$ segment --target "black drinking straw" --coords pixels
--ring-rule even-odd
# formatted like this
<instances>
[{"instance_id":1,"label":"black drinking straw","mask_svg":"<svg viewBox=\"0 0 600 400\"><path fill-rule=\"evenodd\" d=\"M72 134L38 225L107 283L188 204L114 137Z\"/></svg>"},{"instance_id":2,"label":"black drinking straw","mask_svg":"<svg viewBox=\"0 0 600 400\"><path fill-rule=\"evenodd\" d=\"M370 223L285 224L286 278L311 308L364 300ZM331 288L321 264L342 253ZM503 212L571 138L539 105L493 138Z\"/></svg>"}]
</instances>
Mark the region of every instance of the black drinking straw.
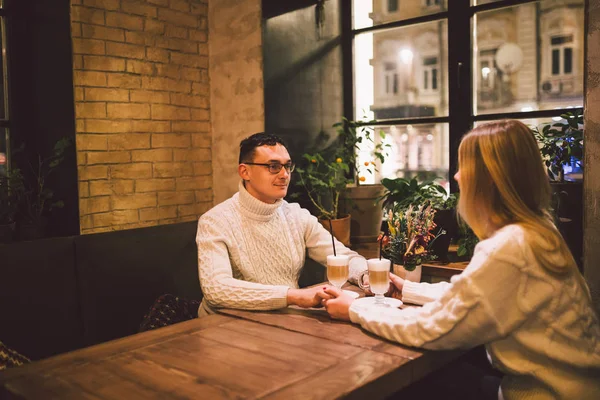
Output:
<instances>
[{"instance_id":1,"label":"black drinking straw","mask_svg":"<svg viewBox=\"0 0 600 400\"><path fill-rule=\"evenodd\" d=\"M334 238L333 230L332 225L331 219L329 219L330 233L331 233L332 241L333 253L334 251L334 256L336 256L336 252Z\"/></svg>"}]
</instances>

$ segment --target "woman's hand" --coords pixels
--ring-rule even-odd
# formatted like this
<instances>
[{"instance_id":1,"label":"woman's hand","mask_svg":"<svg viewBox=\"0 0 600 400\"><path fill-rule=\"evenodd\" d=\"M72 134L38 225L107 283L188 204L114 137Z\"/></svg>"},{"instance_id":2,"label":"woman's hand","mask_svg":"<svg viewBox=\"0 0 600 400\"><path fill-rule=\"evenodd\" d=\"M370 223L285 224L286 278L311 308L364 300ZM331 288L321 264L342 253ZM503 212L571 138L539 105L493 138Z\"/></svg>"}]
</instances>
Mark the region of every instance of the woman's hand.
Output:
<instances>
[{"instance_id":1,"label":"woman's hand","mask_svg":"<svg viewBox=\"0 0 600 400\"><path fill-rule=\"evenodd\" d=\"M340 289L333 287L326 287L317 294L321 297L322 304L332 318L349 321L350 320L349 311L350 306L354 300L354 298L344 293Z\"/></svg>"},{"instance_id":2,"label":"woman's hand","mask_svg":"<svg viewBox=\"0 0 600 400\"><path fill-rule=\"evenodd\" d=\"M330 286L318 286L310 288L294 289L290 288L287 293L287 299L288 305L295 305L304 308L318 307L322 307L323 291Z\"/></svg>"},{"instance_id":3,"label":"woman's hand","mask_svg":"<svg viewBox=\"0 0 600 400\"><path fill-rule=\"evenodd\" d=\"M402 299L402 291L404 283L404 279L403 279L396 275L390 272L389 274L390 280L390 287L388 291L385 295L388 297L394 297L392 298Z\"/></svg>"},{"instance_id":4,"label":"woman's hand","mask_svg":"<svg viewBox=\"0 0 600 400\"><path fill-rule=\"evenodd\" d=\"M388 291L385 294L386 297L393 297L401 300L402 294L402 290L404 282L404 279L390 272L389 275L390 279L390 283ZM359 286L364 292L366 296L371 296L375 295L370 291L369 280L368 275L364 275L361 279L363 280Z\"/></svg>"}]
</instances>

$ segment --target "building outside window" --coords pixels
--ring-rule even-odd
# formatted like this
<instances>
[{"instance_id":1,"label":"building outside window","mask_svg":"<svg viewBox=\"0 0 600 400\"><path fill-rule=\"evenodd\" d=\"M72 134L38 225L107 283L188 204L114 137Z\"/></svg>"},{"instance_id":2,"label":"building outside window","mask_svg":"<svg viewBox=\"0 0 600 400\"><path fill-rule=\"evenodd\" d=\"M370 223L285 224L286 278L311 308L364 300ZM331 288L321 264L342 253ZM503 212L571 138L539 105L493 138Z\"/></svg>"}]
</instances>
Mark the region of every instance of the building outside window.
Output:
<instances>
[{"instance_id":1,"label":"building outside window","mask_svg":"<svg viewBox=\"0 0 600 400\"><path fill-rule=\"evenodd\" d=\"M438 90L438 69L439 71L438 58L435 56L431 56L423 58L422 66L423 80L422 87L424 91L434 92Z\"/></svg>"},{"instance_id":2,"label":"building outside window","mask_svg":"<svg viewBox=\"0 0 600 400\"><path fill-rule=\"evenodd\" d=\"M354 78L353 84L355 119L376 119L392 149L386 162L374 177L366 176L367 182L375 183L384 177L436 177L447 186L456 166L452 167L451 142L457 143L468 127L489 119L488 115L526 120L535 125L546 119L561 116L567 109L583 107L583 56L578 49L583 40L584 0L544 0L506 5L504 1L473 0L471 5L434 0L397 2L397 12L389 14L391 2L353 0ZM471 84L449 85L449 64L453 61L453 81L458 72L468 70ZM470 26L470 35L465 28L463 37L448 31L449 22ZM455 54L470 52L470 64L457 66ZM462 104L451 112L450 100L471 97L470 104ZM369 149L365 148L358 153L368 161ZM460 124L461 119L469 124L466 128Z\"/></svg>"},{"instance_id":3,"label":"building outside window","mask_svg":"<svg viewBox=\"0 0 600 400\"><path fill-rule=\"evenodd\" d=\"M573 35L563 35L561 36L553 36L550 41L551 45L551 60L552 66L551 65L552 75L568 75L573 73Z\"/></svg>"},{"instance_id":4,"label":"building outside window","mask_svg":"<svg viewBox=\"0 0 600 400\"><path fill-rule=\"evenodd\" d=\"M390 13L397 12L398 10L398 4L399 0L387 0L387 12Z\"/></svg>"}]
</instances>

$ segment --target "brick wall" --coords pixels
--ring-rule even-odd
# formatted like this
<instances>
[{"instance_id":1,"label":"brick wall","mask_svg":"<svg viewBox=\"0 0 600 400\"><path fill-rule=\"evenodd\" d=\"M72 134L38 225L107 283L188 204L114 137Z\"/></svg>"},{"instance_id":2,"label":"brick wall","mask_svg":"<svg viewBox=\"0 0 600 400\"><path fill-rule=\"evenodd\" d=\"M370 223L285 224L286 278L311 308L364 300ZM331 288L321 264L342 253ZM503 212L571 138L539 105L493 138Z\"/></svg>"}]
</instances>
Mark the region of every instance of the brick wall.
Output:
<instances>
[{"instance_id":1,"label":"brick wall","mask_svg":"<svg viewBox=\"0 0 600 400\"><path fill-rule=\"evenodd\" d=\"M209 99L207 26L208 0L72 0L71 11L79 189L81 232L87 233L124 229L195 220L213 204Z\"/></svg>"}]
</instances>

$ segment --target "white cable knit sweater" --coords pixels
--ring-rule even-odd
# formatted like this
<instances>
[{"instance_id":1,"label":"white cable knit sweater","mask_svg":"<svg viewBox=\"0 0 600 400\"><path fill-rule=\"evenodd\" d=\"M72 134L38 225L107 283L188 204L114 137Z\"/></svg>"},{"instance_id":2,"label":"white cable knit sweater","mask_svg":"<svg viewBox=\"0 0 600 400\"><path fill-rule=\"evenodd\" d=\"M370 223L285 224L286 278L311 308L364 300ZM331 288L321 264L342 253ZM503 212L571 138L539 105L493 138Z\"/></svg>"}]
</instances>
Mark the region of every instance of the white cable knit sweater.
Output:
<instances>
[{"instance_id":1,"label":"white cable knit sweater","mask_svg":"<svg viewBox=\"0 0 600 400\"><path fill-rule=\"evenodd\" d=\"M406 345L435 349L469 348L484 343L494 367L506 374L501 385L500 398L511 399L600 399L600 325L591 305L587 289L575 273L565 276L552 275L538 264L527 241L535 239L536 234L516 225L510 225L501 229L493 237L478 243L472 260L462 274L454 276L449 283L434 284L405 282L402 295L405 302L426 304L422 307L377 314L361 308L359 304L353 304L350 309L351 320L377 335Z\"/></svg>"},{"instance_id":2,"label":"white cable knit sweater","mask_svg":"<svg viewBox=\"0 0 600 400\"><path fill-rule=\"evenodd\" d=\"M204 298L199 310L199 316L212 313L211 307L257 310L269 310L287 307L287 292L289 288L297 288L301 270L305 262L306 249L310 258L325 266L327 255L333 254L331 236L309 212L298 205L281 200L271 205L252 197L240 181L239 192L229 199L211 209L199 219L196 241L198 249L198 265L200 282ZM365 259L335 240L336 253L350 255L350 281L355 282L358 275L367 268Z\"/></svg>"}]
</instances>

